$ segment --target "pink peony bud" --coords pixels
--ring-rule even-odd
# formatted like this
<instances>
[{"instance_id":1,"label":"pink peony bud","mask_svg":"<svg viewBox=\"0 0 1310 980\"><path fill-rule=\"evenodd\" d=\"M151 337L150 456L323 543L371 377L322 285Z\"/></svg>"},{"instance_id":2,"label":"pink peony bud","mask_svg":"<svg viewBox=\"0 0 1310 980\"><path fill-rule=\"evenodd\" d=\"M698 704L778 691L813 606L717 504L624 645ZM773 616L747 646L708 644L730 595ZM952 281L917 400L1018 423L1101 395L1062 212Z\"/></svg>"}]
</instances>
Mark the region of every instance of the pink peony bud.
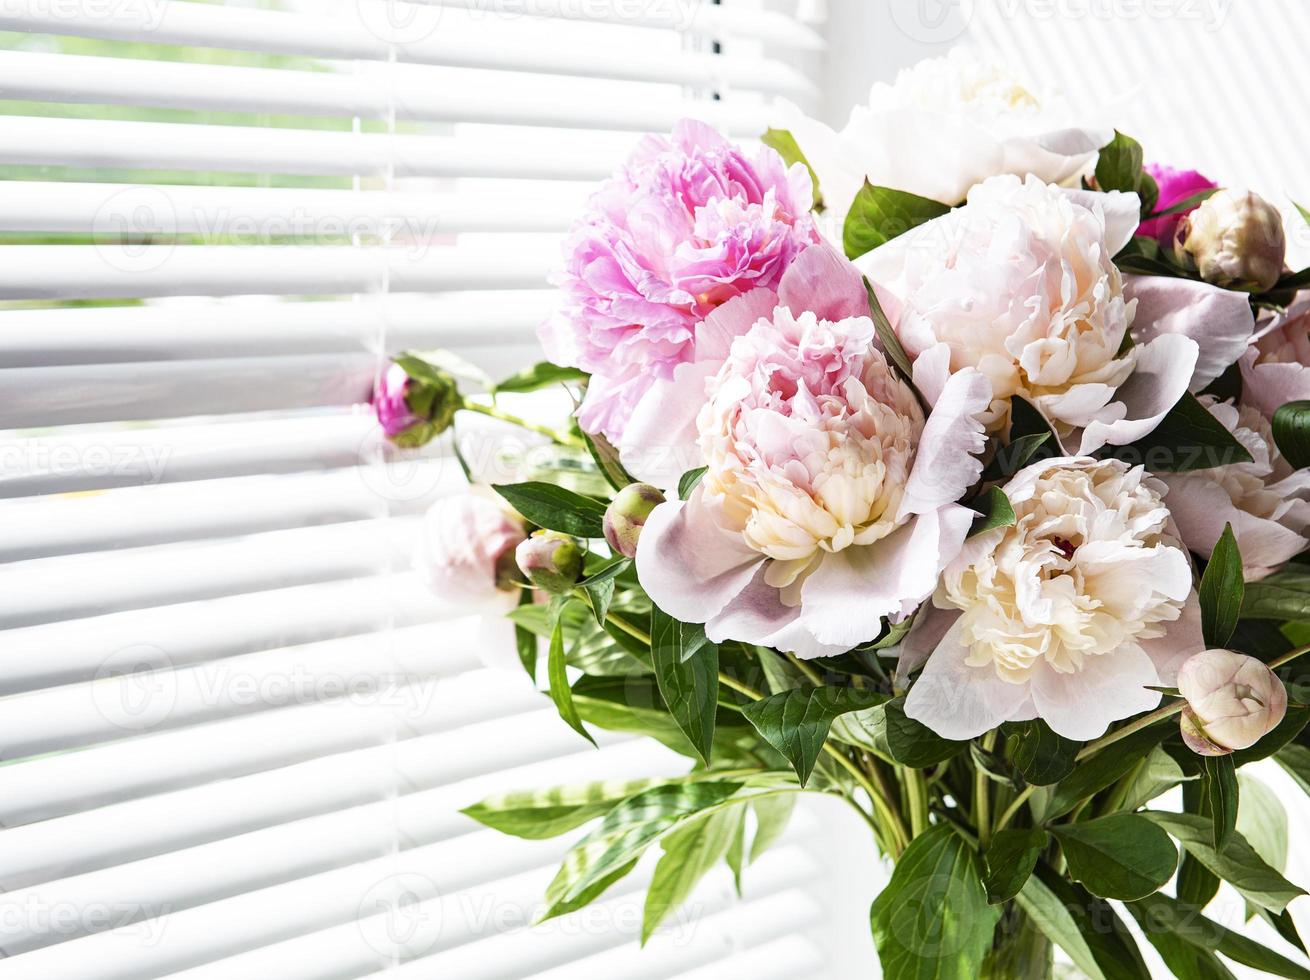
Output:
<instances>
[{"instance_id":1,"label":"pink peony bud","mask_svg":"<svg viewBox=\"0 0 1310 980\"><path fill-rule=\"evenodd\" d=\"M514 565L514 549L525 537L523 527L493 500L475 492L440 499L430 507L424 518L415 559L416 570L426 577L433 592L444 600L467 607L468 613L477 612L476 605L501 602L500 592L513 593L517 571Z\"/></svg>"},{"instance_id":2,"label":"pink peony bud","mask_svg":"<svg viewBox=\"0 0 1310 980\"><path fill-rule=\"evenodd\" d=\"M1282 721L1287 708L1287 693L1281 681L1265 664L1255 658L1223 649L1210 649L1194 655L1185 662L1179 673L1178 688L1187 702L1180 720L1182 736L1189 748L1201 755L1223 755L1252 746Z\"/></svg>"},{"instance_id":3,"label":"pink peony bud","mask_svg":"<svg viewBox=\"0 0 1310 980\"><path fill-rule=\"evenodd\" d=\"M425 444L449 428L462 402L455 379L443 370L411 356L404 356L393 363L379 381L372 400L377 418L388 439L400 446L414 448Z\"/></svg>"},{"instance_id":4,"label":"pink peony bud","mask_svg":"<svg viewBox=\"0 0 1310 980\"><path fill-rule=\"evenodd\" d=\"M1199 172L1191 170L1179 170L1166 165L1149 163L1144 168L1158 184L1159 193L1155 211L1166 211L1202 191L1216 188L1217 184ZM1185 216L1193 211L1194 207L1181 212L1142 221L1137 230L1137 235L1155 238L1165 249L1172 246L1176 229Z\"/></svg>"},{"instance_id":5,"label":"pink peony bud","mask_svg":"<svg viewBox=\"0 0 1310 980\"><path fill-rule=\"evenodd\" d=\"M629 558L635 557L640 533L647 519L656 506L666 501L664 496L656 487L643 483L633 483L621 490L607 508L604 518L604 535L612 550Z\"/></svg>"},{"instance_id":6,"label":"pink peony bud","mask_svg":"<svg viewBox=\"0 0 1310 980\"><path fill-rule=\"evenodd\" d=\"M518 545L515 552L518 567L531 583L549 593L558 595L568 592L577 582L583 570L583 552L575 539L563 533L546 530L539 530Z\"/></svg>"},{"instance_id":7,"label":"pink peony bud","mask_svg":"<svg viewBox=\"0 0 1310 980\"><path fill-rule=\"evenodd\" d=\"M1286 245L1281 215L1271 204L1252 192L1221 190L1209 198L1178 224L1175 236L1174 256L1184 267L1196 269L1205 281L1223 287L1255 292L1267 291L1276 284L1283 271Z\"/></svg>"}]
</instances>

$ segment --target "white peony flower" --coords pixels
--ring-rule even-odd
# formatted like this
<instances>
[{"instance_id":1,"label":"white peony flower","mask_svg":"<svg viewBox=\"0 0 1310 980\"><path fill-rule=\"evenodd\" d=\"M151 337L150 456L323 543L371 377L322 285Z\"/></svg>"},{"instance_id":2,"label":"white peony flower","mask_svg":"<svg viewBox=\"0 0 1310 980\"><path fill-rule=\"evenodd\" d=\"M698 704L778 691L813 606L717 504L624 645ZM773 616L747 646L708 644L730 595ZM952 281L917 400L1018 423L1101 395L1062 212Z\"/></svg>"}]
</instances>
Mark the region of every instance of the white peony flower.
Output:
<instances>
[{"instance_id":1,"label":"white peony flower","mask_svg":"<svg viewBox=\"0 0 1310 980\"><path fill-rule=\"evenodd\" d=\"M1265 416L1270 418L1286 402L1310 399L1310 293L1302 292L1285 313L1273 317L1261 325L1240 359L1244 401L1259 409Z\"/></svg>"},{"instance_id":2,"label":"white peony flower","mask_svg":"<svg viewBox=\"0 0 1310 980\"><path fill-rule=\"evenodd\" d=\"M1017 515L1017 524L976 535L946 570L928 615L922 615L903 654L909 656L940 635L906 701L906 713L947 738L970 739L1008 721L1042 718L1059 734L1082 741L1100 736L1113 721L1156 707L1161 696L1149 687L1172 684L1183 660L1203 648L1189 557L1171 533L1161 485L1119 461L1065 458L1041 461L1017 473L1005 488Z\"/></svg>"},{"instance_id":3,"label":"white peony flower","mask_svg":"<svg viewBox=\"0 0 1310 980\"><path fill-rule=\"evenodd\" d=\"M984 420L992 432L1007 428L1011 397L1018 395L1040 410L1070 453L1089 454L1107 444L1123 445L1149 434L1202 372L1209 376L1238 357L1253 327L1249 305L1243 295L1181 280L1146 277L1134 284L1150 311L1134 344L1129 336L1138 304L1111 258L1129 241L1139 221L1137 195L1103 194L1061 189L1032 177L998 176L973 188L966 205L895 239L858 260L856 265L888 293L888 313L909 356L915 360L915 380L922 389L936 389L946 374L974 366L992 382L993 402Z\"/></svg>"},{"instance_id":4,"label":"white peony flower","mask_svg":"<svg viewBox=\"0 0 1310 980\"><path fill-rule=\"evenodd\" d=\"M780 117L779 123L790 129L817 175L826 206L837 221L843 221L865 178L874 184L911 192L951 205L961 203L972 186L996 174L1036 175L1045 182L1060 183L1080 174L1114 134L1109 128L1074 128L1069 110L1057 96L1040 99L1000 67L979 60L959 47L943 57L925 60L899 74L894 84L875 83L867 106L856 106L840 134L792 109Z\"/></svg>"},{"instance_id":5,"label":"white peony flower","mask_svg":"<svg viewBox=\"0 0 1310 980\"><path fill-rule=\"evenodd\" d=\"M1164 474L1160 477L1170 489L1171 509L1185 545L1202 555L1209 556L1226 526L1230 523L1243 561L1245 579L1249 581L1262 578L1310 546L1310 470L1293 471L1276 446L1269 421L1254 407L1219 401L1212 396L1201 396L1202 403L1236 438L1253 457L1250 463L1236 463L1183 473Z\"/></svg>"}]
</instances>

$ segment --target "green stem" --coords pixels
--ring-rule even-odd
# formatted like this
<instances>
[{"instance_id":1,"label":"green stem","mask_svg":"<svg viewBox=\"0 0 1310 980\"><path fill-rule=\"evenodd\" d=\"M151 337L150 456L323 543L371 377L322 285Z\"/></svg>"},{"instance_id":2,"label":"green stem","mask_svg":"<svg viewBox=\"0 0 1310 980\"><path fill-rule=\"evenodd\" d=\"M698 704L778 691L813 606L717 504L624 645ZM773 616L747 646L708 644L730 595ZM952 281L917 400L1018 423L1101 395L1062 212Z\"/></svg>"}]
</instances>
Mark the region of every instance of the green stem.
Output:
<instances>
[{"instance_id":1,"label":"green stem","mask_svg":"<svg viewBox=\"0 0 1310 980\"><path fill-rule=\"evenodd\" d=\"M1005 829L1036 789L1034 785L1030 784L1021 791L1001 815L996 824L995 831L999 831Z\"/></svg>"},{"instance_id":2,"label":"green stem","mask_svg":"<svg viewBox=\"0 0 1310 980\"><path fill-rule=\"evenodd\" d=\"M582 442L571 435L546 426L534 423L503 411L495 406L478 403L464 398L460 406L461 409L482 414L548 437L557 444L576 448L585 448Z\"/></svg>"},{"instance_id":3,"label":"green stem","mask_svg":"<svg viewBox=\"0 0 1310 980\"><path fill-rule=\"evenodd\" d=\"M649 634L613 613L607 612L606 621L639 642L649 646L651 639Z\"/></svg>"},{"instance_id":4,"label":"green stem","mask_svg":"<svg viewBox=\"0 0 1310 980\"><path fill-rule=\"evenodd\" d=\"M989 778L981 766L976 766L974 776L974 817L980 844L984 849L989 844L991 835L991 807ZM982 741L982 749L989 754L994 750L997 733L993 731L986 734Z\"/></svg>"},{"instance_id":5,"label":"green stem","mask_svg":"<svg viewBox=\"0 0 1310 980\"><path fill-rule=\"evenodd\" d=\"M927 789L924 773L917 769L906 769L906 787L908 807L910 812L911 830L912 839L918 837L928 829L929 813Z\"/></svg>"},{"instance_id":6,"label":"green stem","mask_svg":"<svg viewBox=\"0 0 1310 980\"><path fill-rule=\"evenodd\" d=\"M820 675L796 656L789 653L786 655L789 661L815 686L823 686L823 681Z\"/></svg>"}]
</instances>

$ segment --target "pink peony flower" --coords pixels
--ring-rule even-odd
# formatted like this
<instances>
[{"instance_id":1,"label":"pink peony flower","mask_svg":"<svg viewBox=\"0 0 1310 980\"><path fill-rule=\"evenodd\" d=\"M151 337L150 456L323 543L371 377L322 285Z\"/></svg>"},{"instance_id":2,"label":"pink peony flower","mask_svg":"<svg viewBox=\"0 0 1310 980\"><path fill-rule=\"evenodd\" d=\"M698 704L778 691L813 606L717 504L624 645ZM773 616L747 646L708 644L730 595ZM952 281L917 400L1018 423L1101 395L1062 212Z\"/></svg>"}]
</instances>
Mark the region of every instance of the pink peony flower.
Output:
<instances>
[{"instance_id":1,"label":"pink peony flower","mask_svg":"<svg viewBox=\"0 0 1310 980\"><path fill-rule=\"evenodd\" d=\"M1230 524L1243 561L1245 580L1254 581L1267 576L1310 545L1310 470L1293 471L1277 448L1269 420L1251 405L1217 401L1213 396L1204 395L1200 397L1207 410L1229 430L1253 458L1250 463L1235 463L1180 473L1162 474L1160 478L1170 489L1169 503L1184 543L1192 550L1209 557L1226 525Z\"/></svg>"},{"instance_id":2,"label":"pink peony flower","mask_svg":"<svg viewBox=\"0 0 1310 980\"><path fill-rule=\"evenodd\" d=\"M955 502L976 479L982 466L974 456L984 445L982 425L972 417L991 401L986 379L976 371L959 372L937 395L936 406L927 420L911 389L894 375L875 343L866 294L858 274L826 245L808 250L785 280L775 309L761 316L759 294L743 296L720 309L716 324L732 337L727 358L705 387L708 398L695 423L707 471L689 500L661 503L648 518L635 556L642 584L659 607L683 621L705 623L709 638L763 644L808 657L838 654L878 635L884 616L899 622L932 591L942 567L960 549L975 514Z\"/></svg>"},{"instance_id":3,"label":"pink peony flower","mask_svg":"<svg viewBox=\"0 0 1310 980\"><path fill-rule=\"evenodd\" d=\"M1269 418L1283 405L1289 402L1310 399L1310 294L1302 293L1284 314L1274 317L1259 328L1239 361L1243 384L1243 399Z\"/></svg>"},{"instance_id":4,"label":"pink peony flower","mask_svg":"<svg viewBox=\"0 0 1310 980\"><path fill-rule=\"evenodd\" d=\"M1078 741L1099 737L1113 721L1156 707L1161 696L1150 687L1172 684L1184 659L1203 648L1190 559L1172 532L1161 486L1143 472L1115 460L1083 458L1047 459L1019 471L1004 488L1017 516L1016 524L976 534L946 570L931 607L921 612L902 648L901 676L924 664L906 699L906 713L948 739L971 739L1005 722L1043 718L1055 732Z\"/></svg>"},{"instance_id":5,"label":"pink peony flower","mask_svg":"<svg viewBox=\"0 0 1310 980\"><path fill-rule=\"evenodd\" d=\"M516 590L510 583L515 574L514 553L516 546L525 539L524 528L493 500L478 493L469 492L437 500L424 516L414 559L415 569L425 577L431 589L441 600L467 614L512 607L516 600Z\"/></svg>"},{"instance_id":6,"label":"pink peony flower","mask_svg":"<svg viewBox=\"0 0 1310 980\"><path fill-rule=\"evenodd\" d=\"M1224 649L1210 649L1195 655L1186 661L1179 673L1178 688L1187 702L1180 719L1181 732L1185 743L1197 754L1220 757L1252 746L1281 723L1286 713L1288 695L1282 682L1262 661Z\"/></svg>"},{"instance_id":7,"label":"pink peony flower","mask_svg":"<svg viewBox=\"0 0 1310 980\"><path fill-rule=\"evenodd\" d=\"M539 331L550 359L594 374L578 416L584 430L603 433L618 445L628 417L655 379L671 377L677 365L695 357L700 322L722 303L756 287L775 288L796 253L819 239L810 211L813 188L807 170L799 163L788 169L776 151L763 146L752 158L705 124L685 119L676 126L671 139L651 136L643 140L622 170L598 189L584 218L573 229L565 247L565 270L555 281L564 289L564 305Z\"/></svg>"},{"instance_id":8,"label":"pink peony flower","mask_svg":"<svg viewBox=\"0 0 1310 980\"><path fill-rule=\"evenodd\" d=\"M1148 163L1144 169L1156 180L1159 190L1159 196L1155 207L1155 211L1163 211L1204 190L1217 188L1217 184L1197 171L1189 170L1179 170L1164 164ZM1164 247L1172 248L1175 230L1184 216L1194 210L1195 206L1182 212L1142 221L1136 231L1136 235L1154 238Z\"/></svg>"},{"instance_id":9,"label":"pink peony flower","mask_svg":"<svg viewBox=\"0 0 1310 980\"><path fill-rule=\"evenodd\" d=\"M387 437L393 437L423 422L409 407L406 401L406 395L410 379L406 371L399 365L392 363L379 381L373 396L373 403L377 419Z\"/></svg>"}]
</instances>

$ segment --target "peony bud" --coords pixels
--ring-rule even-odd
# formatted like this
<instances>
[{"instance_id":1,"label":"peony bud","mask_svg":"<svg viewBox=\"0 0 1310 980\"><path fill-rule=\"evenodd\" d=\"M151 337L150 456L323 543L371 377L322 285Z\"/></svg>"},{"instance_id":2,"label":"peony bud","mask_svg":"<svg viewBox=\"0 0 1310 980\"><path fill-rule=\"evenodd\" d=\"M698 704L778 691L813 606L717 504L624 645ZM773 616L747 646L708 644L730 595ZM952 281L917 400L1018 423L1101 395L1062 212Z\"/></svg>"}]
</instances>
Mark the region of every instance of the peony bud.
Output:
<instances>
[{"instance_id":1,"label":"peony bud","mask_svg":"<svg viewBox=\"0 0 1310 980\"><path fill-rule=\"evenodd\" d=\"M412 356L405 356L394 362L380 380L374 393L373 400L376 416L388 439L400 446L414 448L424 445L443 432L450 426L462 402L456 380L444 370Z\"/></svg>"},{"instance_id":2,"label":"peony bud","mask_svg":"<svg viewBox=\"0 0 1310 980\"><path fill-rule=\"evenodd\" d=\"M1287 693L1281 681L1265 664L1254 658L1223 649L1211 649L1194 655L1185 662L1179 673L1178 686L1187 703L1183 710L1180 724L1184 742L1195 752L1202 755L1224 755L1253 745L1282 721L1287 707Z\"/></svg>"},{"instance_id":3,"label":"peony bud","mask_svg":"<svg viewBox=\"0 0 1310 980\"><path fill-rule=\"evenodd\" d=\"M1185 267L1197 270L1204 280L1221 287L1261 292L1271 289L1282 275L1286 246L1281 216L1271 204L1252 192L1221 190L1210 197L1178 224L1174 244L1175 258Z\"/></svg>"},{"instance_id":4,"label":"peony bud","mask_svg":"<svg viewBox=\"0 0 1310 980\"><path fill-rule=\"evenodd\" d=\"M583 552L577 541L568 535L556 531L539 530L518 545L515 553L518 567L532 584L552 594L562 594L568 592L579 580L583 567Z\"/></svg>"},{"instance_id":5,"label":"peony bud","mask_svg":"<svg viewBox=\"0 0 1310 980\"><path fill-rule=\"evenodd\" d=\"M628 558L635 557L640 533L647 519L656 506L666 501L664 496L656 487L642 483L635 483L627 486L619 492L607 508L603 522L605 539L614 551Z\"/></svg>"},{"instance_id":6,"label":"peony bud","mask_svg":"<svg viewBox=\"0 0 1310 980\"><path fill-rule=\"evenodd\" d=\"M428 509L421 526L414 561L416 569L439 598L468 612L513 601L505 598L509 591L516 592L521 580L514 562L515 547L526 537L521 523L509 515L496 500L478 493L470 492L440 499Z\"/></svg>"}]
</instances>

